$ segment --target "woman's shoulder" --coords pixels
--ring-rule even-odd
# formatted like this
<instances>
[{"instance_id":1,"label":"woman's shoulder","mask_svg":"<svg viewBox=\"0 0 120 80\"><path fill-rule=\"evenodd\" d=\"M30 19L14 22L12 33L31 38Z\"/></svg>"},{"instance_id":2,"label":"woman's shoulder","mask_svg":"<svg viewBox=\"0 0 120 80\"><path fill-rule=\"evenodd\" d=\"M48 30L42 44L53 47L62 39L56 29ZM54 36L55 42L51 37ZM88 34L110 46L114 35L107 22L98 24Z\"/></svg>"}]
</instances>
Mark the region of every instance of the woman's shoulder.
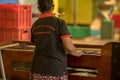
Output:
<instances>
[{"instance_id":1,"label":"woman's shoulder","mask_svg":"<svg viewBox=\"0 0 120 80\"><path fill-rule=\"evenodd\" d=\"M54 17L56 21L61 22L59 23L63 23L66 22L62 19L58 17Z\"/></svg>"}]
</instances>

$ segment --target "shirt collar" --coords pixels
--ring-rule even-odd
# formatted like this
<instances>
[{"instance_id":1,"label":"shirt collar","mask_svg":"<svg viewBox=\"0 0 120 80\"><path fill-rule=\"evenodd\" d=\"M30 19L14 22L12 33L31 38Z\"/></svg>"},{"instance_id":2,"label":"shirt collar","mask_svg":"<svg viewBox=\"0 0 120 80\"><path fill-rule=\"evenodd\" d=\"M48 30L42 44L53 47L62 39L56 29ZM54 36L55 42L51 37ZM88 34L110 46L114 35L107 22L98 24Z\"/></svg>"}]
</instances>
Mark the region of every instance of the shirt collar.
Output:
<instances>
[{"instance_id":1,"label":"shirt collar","mask_svg":"<svg viewBox=\"0 0 120 80\"><path fill-rule=\"evenodd\" d=\"M40 14L39 17L40 18L51 17L56 15L52 13L42 13L44 14Z\"/></svg>"}]
</instances>

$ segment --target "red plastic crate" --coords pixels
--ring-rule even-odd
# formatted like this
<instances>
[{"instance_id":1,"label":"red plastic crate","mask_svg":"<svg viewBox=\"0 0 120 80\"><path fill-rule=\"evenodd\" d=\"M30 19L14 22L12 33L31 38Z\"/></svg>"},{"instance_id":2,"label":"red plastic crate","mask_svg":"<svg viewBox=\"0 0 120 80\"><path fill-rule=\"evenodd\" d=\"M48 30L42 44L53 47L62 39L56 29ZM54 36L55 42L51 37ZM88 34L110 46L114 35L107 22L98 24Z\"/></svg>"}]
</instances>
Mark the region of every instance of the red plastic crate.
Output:
<instances>
[{"instance_id":1,"label":"red plastic crate","mask_svg":"<svg viewBox=\"0 0 120 80\"><path fill-rule=\"evenodd\" d=\"M114 20L114 24L115 28L120 28L120 15L119 14L114 14L112 17L113 22Z\"/></svg>"},{"instance_id":2,"label":"red plastic crate","mask_svg":"<svg viewBox=\"0 0 120 80\"><path fill-rule=\"evenodd\" d=\"M0 29L0 36L1 34L0 38L0 42L4 42L4 33L3 29Z\"/></svg>"},{"instance_id":3,"label":"red plastic crate","mask_svg":"<svg viewBox=\"0 0 120 80\"><path fill-rule=\"evenodd\" d=\"M1 36L0 38L0 42L4 42L14 40L30 40L30 28L21 29L17 29L13 28L14 29L10 28L0 28L0 32Z\"/></svg>"},{"instance_id":4,"label":"red plastic crate","mask_svg":"<svg viewBox=\"0 0 120 80\"><path fill-rule=\"evenodd\" d=\"M27 28L31 27L32 23L32 12L31 5L27 5L13 4L0 4L0 21L3 21L5 23L0 22L0 28Z\"/></svg>"},{"instance_id":5,"label":"red plastic crate","mask_svg":"<svg viewBox=\"0 0 120 80\"><path fill-rule=\"evenodd\" d=\"M7 26L7 21L3 19L2 21L0 18L0 28L3 28Z\"/></svg>"}]
</instances>

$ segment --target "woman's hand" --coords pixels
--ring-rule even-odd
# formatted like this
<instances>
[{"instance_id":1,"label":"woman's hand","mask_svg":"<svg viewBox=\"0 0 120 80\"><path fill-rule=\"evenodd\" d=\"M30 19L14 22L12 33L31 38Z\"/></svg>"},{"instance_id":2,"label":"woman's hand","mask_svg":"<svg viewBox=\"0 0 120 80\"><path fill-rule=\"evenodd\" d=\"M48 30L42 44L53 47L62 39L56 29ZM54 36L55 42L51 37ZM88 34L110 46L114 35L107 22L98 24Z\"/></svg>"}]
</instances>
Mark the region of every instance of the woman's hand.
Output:
<instances>
[{"instance_id":1,"label":"woman's hand","mask_svg":"<svg viewBox=\"0 0 120 80\"><path fill-rule=\"evenodd\" d=\"M71 55L78 57L79 57L81 56L85 54L80 50L76 50L74 53L73 51Z\"/></svg>"}]
</instances>

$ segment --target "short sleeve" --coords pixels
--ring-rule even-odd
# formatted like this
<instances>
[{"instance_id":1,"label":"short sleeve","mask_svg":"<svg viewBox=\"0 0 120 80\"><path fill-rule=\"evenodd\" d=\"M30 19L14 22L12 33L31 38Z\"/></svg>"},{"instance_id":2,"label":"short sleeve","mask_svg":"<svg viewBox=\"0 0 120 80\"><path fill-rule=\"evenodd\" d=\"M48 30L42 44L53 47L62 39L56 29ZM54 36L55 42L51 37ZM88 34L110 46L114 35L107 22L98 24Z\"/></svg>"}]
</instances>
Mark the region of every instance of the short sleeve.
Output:
<instances>
[{"instance_id":1,"label":"short sleeve","mask_svg":"<svg viewBox=\"0 0 120 80\"><path fill-rule=\"evenodd\" d=\"M67 37L71 37L71 35L69 31L65 22L65 21L62 20L61 23L59 32L60 34L61 39L62 38Z\"/></svg>"}]
</instances>

